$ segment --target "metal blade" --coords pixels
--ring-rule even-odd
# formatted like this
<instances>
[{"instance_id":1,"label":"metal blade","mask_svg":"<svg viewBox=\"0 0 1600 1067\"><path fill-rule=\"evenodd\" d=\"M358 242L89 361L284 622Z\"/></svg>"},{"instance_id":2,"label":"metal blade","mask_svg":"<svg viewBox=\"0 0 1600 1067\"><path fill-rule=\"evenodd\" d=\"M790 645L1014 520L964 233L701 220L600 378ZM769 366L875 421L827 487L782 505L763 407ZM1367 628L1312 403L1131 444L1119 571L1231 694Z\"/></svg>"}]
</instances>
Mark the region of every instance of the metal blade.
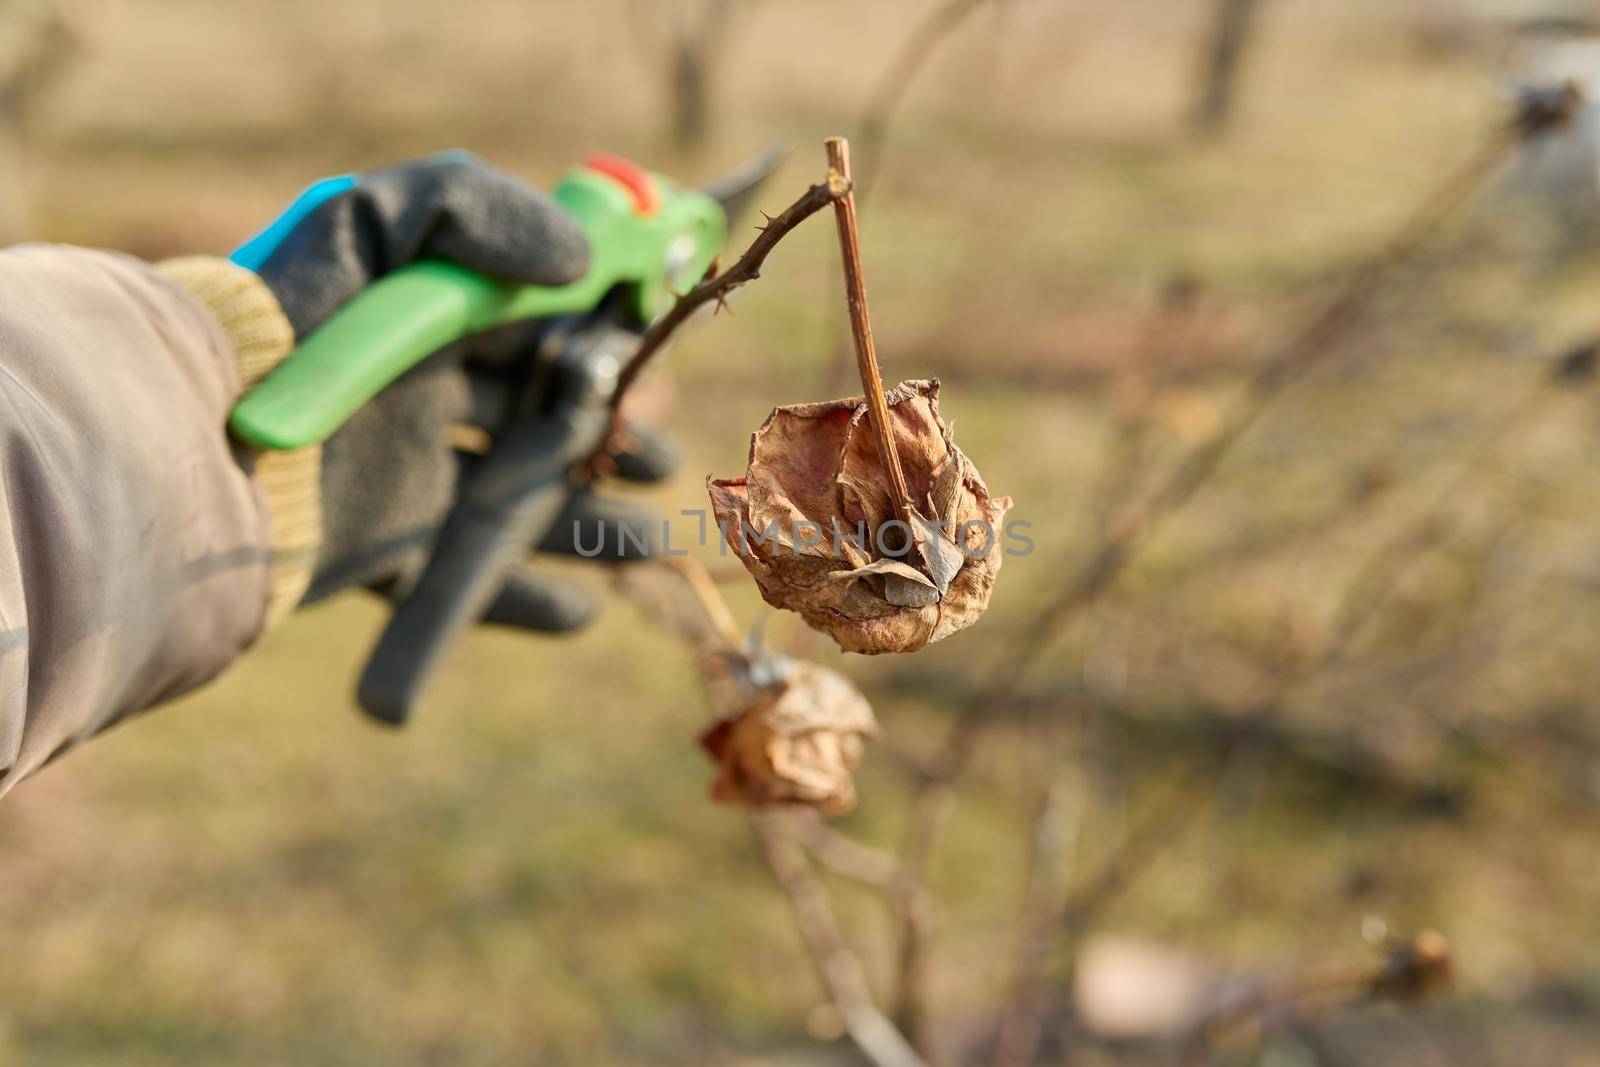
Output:
<instances>
[{"instance_id":1,"label":"metal blade","mask_svg":"<svg viewBox=\"0 0 1600 1067\"><path fill-rule=\"evenodd\" d=\"M731 230L743 212L750 207L763 183L777 168L789 153L789 146L785 141L779 140L772 143L757 155L727 174L702 187L702 191L716 199L723 207Z\"/></svg>"}]
</instances>

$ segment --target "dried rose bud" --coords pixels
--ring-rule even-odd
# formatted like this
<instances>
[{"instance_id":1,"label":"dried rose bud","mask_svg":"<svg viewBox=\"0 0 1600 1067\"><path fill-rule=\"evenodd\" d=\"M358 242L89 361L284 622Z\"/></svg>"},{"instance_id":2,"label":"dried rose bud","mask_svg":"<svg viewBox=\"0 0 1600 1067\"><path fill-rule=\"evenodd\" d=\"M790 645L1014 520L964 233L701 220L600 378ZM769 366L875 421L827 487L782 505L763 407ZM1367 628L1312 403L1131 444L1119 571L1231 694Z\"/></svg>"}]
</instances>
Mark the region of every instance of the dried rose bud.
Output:
<instances>
[{"instance_id":1,"label":"dried rose bud","mask_svg":"<svg viewBox=\"0 0 1600 1067\"><path fill-rule=\"evenodd\" d=\"M719 802L761 805L792 803L812 805L831 815L849 811L857 800L851 773L861 759L864 737L877 737L878 727L869 703L843 676L812 664L767 656L762 666L778 665L783 677L766 679L746 706L716 723L699 738L721 770L713 786L713 798Z\"/></svg>"},{"instance_id":2,"label":"dried rose bud","mask_svg":"<svg viewBox=\"0 0 1600 1067\"><path fill-rule=\"evenodd\" d=\"M1395 942L1390 946L1382 965L1368 984L1367 994L1376 999L1388 999L1400 1001L1414 1001L1435 993L1448 986L1455 975L1450 943L1436 930L1424 930L1409 940Z\"/></svg>"},{"instance_id":3,"label":"dried rose bud","mask_svg":"<svg viewBox=\"0 0 1600 1067\"><path fill-rule=\"evenodd\" d=\"M914 651L972 624L986 609L1002 556L997 540L1010 498L992 498L977 470L953 442L952 431L937 413L939 382L915 380L900 383L886 395L899 457L918 521L911 525L898 518L863 398L778 407L753 436L747 473L741 479L707 479L713 508L724 537L754 577L766 602L795 611L850 652L875 653Z\"/></svg>"}]
</instances>

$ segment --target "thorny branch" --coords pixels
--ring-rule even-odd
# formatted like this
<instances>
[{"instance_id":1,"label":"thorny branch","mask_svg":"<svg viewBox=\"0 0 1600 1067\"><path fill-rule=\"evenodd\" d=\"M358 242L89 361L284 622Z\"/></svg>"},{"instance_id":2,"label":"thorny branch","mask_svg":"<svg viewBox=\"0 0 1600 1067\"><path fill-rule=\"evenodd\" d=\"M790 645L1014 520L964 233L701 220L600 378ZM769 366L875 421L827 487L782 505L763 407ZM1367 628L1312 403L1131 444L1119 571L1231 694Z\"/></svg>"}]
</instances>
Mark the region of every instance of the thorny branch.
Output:
<instances>
[{"instance_id":1,"label":"thorny branch","mask_svg":"<svg viewBox=\"0 0 1600 1067\"><path fill-rule=\"evenodd\" d=\"M851 192L849 181L831 174L824 182L814 185L777 216L769 216L758 237L731 267L718 273L719 262L714 260L701 281L678 299L669 310L652 324L620 374L610 402L612 429L607 438L583 466L590 476L598 472L626 430L622 407L626 394L648 364L680 326L705 304L723 306L730 292L758 278L767 257L784 237L807 218Z\"/></svg>"},{"instance_id":2,"label":"thorny branch","mask_svg":"<svg viewBox=\"0 0 1600 1067\"><path fill-rule=\"evenodd\" d=\"M1130 509L1108 529L1102 544L1061 595L1027 625L1013 652L988 675L990 682L959 711L941 750L924 768L902 852L908 877L923 883L950 803L951 782L972 759L989 706L1012 701L1024 686L1027 675L1064 623L1099 599L1161 522L1183 508L1214 475L1224 457L1280 395L1323 361L1358 323L1392 277L1520 146L1569 120L1580 101L1576 89L1567 87L1525 95L1512 119L1497 128L1467 162L1427 197L1390 240L1355 270L1318 315L1267 358L1248 383L1243 397L1217 431L1183 457L1141 507ZM926 952L923 928L902 914L898 925L900 1020L914 1036L920 1015Z\"/></svg>"}]
</instances>

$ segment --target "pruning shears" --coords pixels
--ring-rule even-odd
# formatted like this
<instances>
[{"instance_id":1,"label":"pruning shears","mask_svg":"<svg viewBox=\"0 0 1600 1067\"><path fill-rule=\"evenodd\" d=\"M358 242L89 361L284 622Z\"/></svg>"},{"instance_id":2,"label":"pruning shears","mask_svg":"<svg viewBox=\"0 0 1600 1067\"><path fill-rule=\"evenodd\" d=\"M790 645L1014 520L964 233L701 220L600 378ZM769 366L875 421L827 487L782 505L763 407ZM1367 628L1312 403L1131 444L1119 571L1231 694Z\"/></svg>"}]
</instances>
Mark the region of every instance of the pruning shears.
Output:
<instances>
[{"instance_id":1,"label":"pruning shears","mask_svg":"<svg viewBox=\"0 0 1600 1067\"><path fill-rule=\"evenodd\" d=\"M782 154L773 149L705 190L686 188L617 156L593 156L563 179L552 195L583 227L590 249L590 267L579 280L559 287L505 284L444 260L425 260L378 279L302 341L293 353L234 407L228 424L235 437L260 450L290 450L324 441L366 402L415 364L453 342L498 326L539 320L530 344L513 358L524 366L505 428L466 476L417 586L398 603L363 671L357 701L372 717L398 726L408 719L430 673L461 632L484 615L509 567L553 526L570 492L572 466L600 447L609 429L609 403L618 373L646 327L706 272L726 238L729 220L749 201Z\"/></svg>"}]
</instances>

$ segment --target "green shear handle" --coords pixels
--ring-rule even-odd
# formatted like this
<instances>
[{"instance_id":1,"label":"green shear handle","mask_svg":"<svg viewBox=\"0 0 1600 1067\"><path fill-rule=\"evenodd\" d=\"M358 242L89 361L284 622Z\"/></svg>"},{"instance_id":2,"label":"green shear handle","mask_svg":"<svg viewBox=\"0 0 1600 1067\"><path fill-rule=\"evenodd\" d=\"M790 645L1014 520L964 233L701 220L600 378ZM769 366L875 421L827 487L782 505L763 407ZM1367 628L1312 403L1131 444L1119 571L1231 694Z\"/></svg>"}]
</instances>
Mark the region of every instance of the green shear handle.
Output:
<instances>
[{"instance_id":1,"label":"green shear handle","mask_svg":"<svg viewBox=\"0 0 1600 1067\"><path fill-rule=\"evenodd\" d=\"M380 390L431 353L462 337L507 323L592 311L613 289L623 288L641 322L649 322L704 273L725 239L727 224L722 206L709 194L679 186L616 157L595 157L565 177L553 197L578 220L588 240L591 264L582 279L561 287L504 284L443 260L425 260L380 278L304 340L289 357L233 408L228 426L238 439L261 450L293 450L325 440Z\"/></svg>"}]
</instances>

